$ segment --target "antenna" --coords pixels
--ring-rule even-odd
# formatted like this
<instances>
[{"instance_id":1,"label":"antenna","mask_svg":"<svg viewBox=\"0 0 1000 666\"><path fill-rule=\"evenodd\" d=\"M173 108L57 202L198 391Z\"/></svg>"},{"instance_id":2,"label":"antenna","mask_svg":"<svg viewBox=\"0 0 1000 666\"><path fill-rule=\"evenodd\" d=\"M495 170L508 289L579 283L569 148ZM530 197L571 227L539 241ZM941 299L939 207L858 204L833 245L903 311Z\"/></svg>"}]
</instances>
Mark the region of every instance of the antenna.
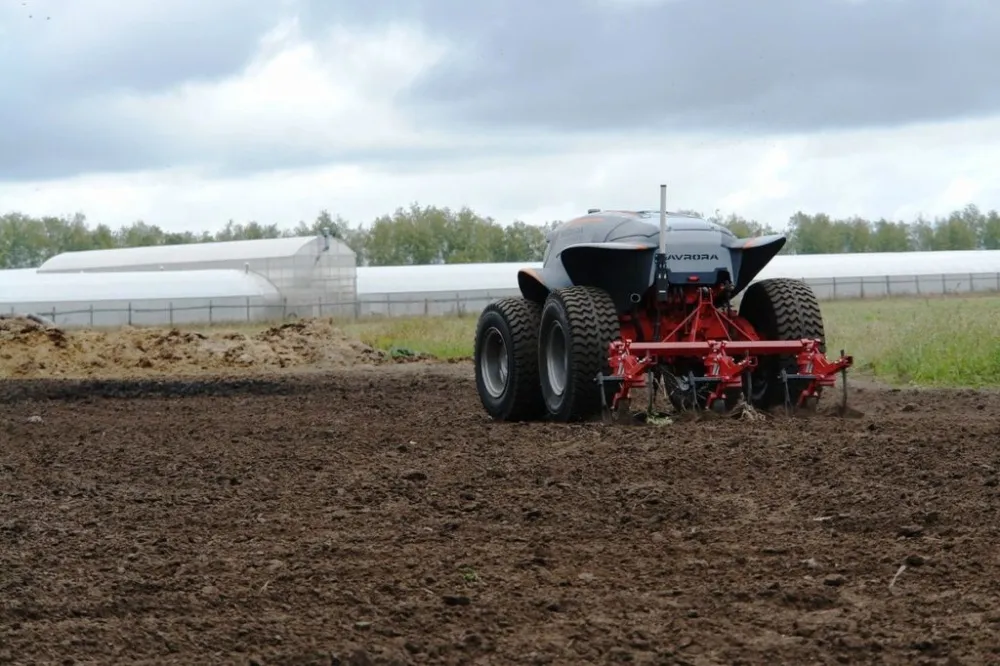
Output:
<instances>
[{"instance_id":1,"label":"antenna","mask_svg":"<svg viewBox=\"0 0 1000 666\"><path fill-rule=\"evenodd\" d=\"M666 202L667 184L660 184L659 238L659 254L665 255L666 251Z\"/></svg>"},{"instance_id":2,"label":"antenna","mask_svg":"<svg viewBox=\"0 0 1000 666\"><path fill-rule=\"evenodd\" d=\"M666 259L666 198L667 184L660 184L660 225L658 250L655 256L654 281L655 281L657 301L661 303L667 301L669 288L669 276ZM657 325L655 335L659 334ZM655 324L659 323L658 317Z\"/></svg>"}]
</instances>

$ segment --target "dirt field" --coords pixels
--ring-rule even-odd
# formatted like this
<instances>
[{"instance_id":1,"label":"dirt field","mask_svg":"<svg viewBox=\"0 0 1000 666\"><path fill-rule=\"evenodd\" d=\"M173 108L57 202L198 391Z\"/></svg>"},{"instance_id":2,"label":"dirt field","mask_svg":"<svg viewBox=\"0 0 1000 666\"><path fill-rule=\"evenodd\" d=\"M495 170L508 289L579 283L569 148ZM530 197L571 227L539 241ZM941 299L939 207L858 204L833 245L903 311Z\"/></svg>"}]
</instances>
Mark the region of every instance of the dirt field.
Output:
<instances>
[{"instance_id":1,"label":"dirt field","mask_svg":"<svg viewBox=\"0 0 1000 666\"><path fill-rule=\"evenodd\" d=\"M469 365L393 364L296 376L194 381L13 380L0 384L3 442L0 459L0 663L487 664L635 664L996 663L1000 660L1000 486L1000 396L968 392L892 392L868 387L851 397L863 418L778 419L764 423L713 421L653 427L490 424L479 406Z\"/></svg>"}]
</instances>

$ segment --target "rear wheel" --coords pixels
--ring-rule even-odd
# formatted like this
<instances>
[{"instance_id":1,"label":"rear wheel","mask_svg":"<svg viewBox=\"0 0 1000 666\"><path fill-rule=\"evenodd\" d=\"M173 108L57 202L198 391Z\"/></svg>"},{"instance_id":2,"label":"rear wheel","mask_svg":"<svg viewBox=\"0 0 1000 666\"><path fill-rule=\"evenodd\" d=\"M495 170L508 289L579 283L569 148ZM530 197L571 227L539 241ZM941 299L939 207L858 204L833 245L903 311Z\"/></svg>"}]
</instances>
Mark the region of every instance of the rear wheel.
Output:
<instances>
[{"instance_id":1,"label":"rear wheel","mask_svg":"<svg viewBox=\"0 0 1000 666\"><path fill-rule=\"evenodd\" d=\"M547 298L541 313L538 350L538 364L542 394L547 412L552 419L563 422L583 420L600 415L602 406L601 387L595 380L599 372L609 373L609 344L620 336L620 326L616 308L609 294L604 290L592 287L575 286L553 291Z\"/></svg>"},{"instance_id":2,"label":"rear wheel","mask_svg":"<svg viewBox=\"0 0 1000 666\"><path fill-rule=\"evenodd\" d=\"M474 350L475 375L477 388L481 401L488 414L496 420L519 421L538 419L545 414L539 383L537 357L540 304L521 298L504 298L488 305L481 314L477 325Z\"/></svg>"},{"instance_id":3,"label":"rear wheel","mask_svg":"<svg viewBox=\"0 0 1000 666\"><path fill-rule=\"evenodd\" d=\"M784 340L817 339L821 341L820 350L825 353L825 331L819 301L810 286L801 280L782 278L771 278L752 283L746 290L741 300L739 314L753 326L762 340ZM798 370L798 366L794 355L759 356L757 370L751 375L751 395L753 406L765 409L785 403L785 390L781 377L781 370L794 375ZM803 380L789 380L788 385L788 396L794 405L808 382Z\"/></svg>"}]
</instances>

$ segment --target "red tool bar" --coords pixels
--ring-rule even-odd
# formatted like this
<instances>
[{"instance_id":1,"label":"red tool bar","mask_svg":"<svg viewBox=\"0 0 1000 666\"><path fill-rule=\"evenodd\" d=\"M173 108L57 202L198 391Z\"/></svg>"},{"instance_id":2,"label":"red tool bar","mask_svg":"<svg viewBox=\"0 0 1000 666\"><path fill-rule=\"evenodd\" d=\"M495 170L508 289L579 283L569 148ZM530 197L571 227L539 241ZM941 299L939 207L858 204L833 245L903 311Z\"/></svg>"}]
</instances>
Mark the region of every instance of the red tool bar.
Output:
<instances>
[{"instance_id":1,"label":"red tool bar","mask_svg":"<svg viewBox=\"0 0 1000 666\"><path fill-rule=\"evenodd\" d=\"M806 348L806 343L811 341L727 341L711 342L707 341L693 342L633 342L629 344L629 350L634 353L653 352L661 355L680 356L690 356L706 355L717 349L722 352L733 353L786 354L800 352ZM814 348L818 351L818 346Z\"/></svg>"}]
</instances>

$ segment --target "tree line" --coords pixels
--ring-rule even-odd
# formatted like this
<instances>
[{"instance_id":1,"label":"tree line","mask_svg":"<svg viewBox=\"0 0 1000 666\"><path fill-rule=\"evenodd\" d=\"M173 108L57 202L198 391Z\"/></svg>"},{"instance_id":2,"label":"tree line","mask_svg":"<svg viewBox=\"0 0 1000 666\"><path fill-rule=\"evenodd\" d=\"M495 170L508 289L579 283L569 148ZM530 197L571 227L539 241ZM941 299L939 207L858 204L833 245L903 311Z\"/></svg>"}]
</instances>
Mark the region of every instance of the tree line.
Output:
<instances>
[{"instance_id":1,"label":"tree line","mask_svg":"<svg viewBox=\"0 0 1000 666\"><path fill-rule=\"evenodd\" d=\"M34 217L13 211L0 217L0 269L36 267L55 254L72 251L288 237L329 233L349 245L357 254L358 264L371 266L452 263L541 261L548 233L560 224L558 220L535 226L518 220L505 226L468 208L454 209L414 204L379 217L367 225L353 224L324 210L311 222L302 221L290 228L256 222L237 223L231 220L219 232L170 232L141 220L114 230L106 224L90 225L82 212L68 217ZM984 213L973 204L946 216L929 219L921 217L913 221L871 220L858 217L835 219L823 213L809 214L800 211L791 216L785 232L789 240L782 252L788 254L1000 249L1000 215L994 209ZM732 214L701 216L725 226L741 237L775 233L773 226Z\"/></svg>"}]
</instances>

